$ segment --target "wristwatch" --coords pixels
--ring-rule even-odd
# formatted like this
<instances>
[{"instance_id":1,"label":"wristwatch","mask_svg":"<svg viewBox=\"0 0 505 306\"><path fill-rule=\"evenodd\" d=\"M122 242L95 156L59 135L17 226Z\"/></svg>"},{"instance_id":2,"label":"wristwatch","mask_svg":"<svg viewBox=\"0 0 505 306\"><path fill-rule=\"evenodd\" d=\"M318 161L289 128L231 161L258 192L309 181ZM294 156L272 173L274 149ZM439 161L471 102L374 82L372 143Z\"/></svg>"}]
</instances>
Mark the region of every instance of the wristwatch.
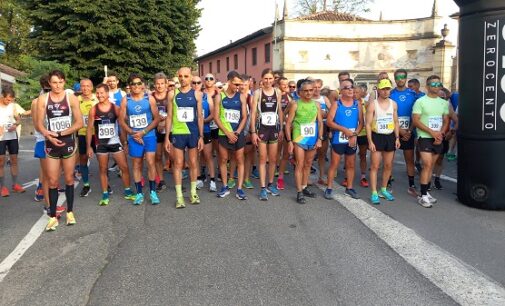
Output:
<instances>
[{"instance_id":1,"label":"wristwatch","mask_svg":"<svg viewBox=\"0 0 505 306\"><path fill-rule=\"evenodd\" d=\"M325 139L323 138L325 137L321 136L317 138L322 141Z\"/></svg>"}]
</instances>

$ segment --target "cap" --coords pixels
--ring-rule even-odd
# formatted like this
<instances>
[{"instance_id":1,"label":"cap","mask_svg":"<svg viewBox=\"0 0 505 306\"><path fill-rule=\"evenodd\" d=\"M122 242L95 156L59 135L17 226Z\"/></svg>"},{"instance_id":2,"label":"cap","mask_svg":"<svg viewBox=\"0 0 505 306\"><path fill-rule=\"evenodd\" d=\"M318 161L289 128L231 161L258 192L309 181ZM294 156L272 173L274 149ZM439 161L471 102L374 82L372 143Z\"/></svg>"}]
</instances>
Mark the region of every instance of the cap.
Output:
<instances>
[{"instance_id":1,"label":"cap","mask_svg":"<svg viewBox=\"0 0 505 306\"><path fill-rule=\"evenodd\" d=\"M80 92L81 90L81 88L80 83L76 82L77 83L74 83L73 87L73 91L76 92Z\"/></svg>"},{"instance_id":2,"label":"cap","mask_svg":"<svg viewBox=\"0 0 505 306\"><path fill-rule=\"evenodd\" d=\"M221 88L223 87L223 83L218 81L215 85L216 87Z\"/></svg>"},{"instance_id":3,"label":"cap","mask_svg":"<svg viewBox=\"0 0 505 306\"><path fill-rule=\"evenodd\" d=\"M392 88L392 85L389 79L383 79L378 83L377 87L378 89L391 88Z\"/></svg>"}]
</instances>

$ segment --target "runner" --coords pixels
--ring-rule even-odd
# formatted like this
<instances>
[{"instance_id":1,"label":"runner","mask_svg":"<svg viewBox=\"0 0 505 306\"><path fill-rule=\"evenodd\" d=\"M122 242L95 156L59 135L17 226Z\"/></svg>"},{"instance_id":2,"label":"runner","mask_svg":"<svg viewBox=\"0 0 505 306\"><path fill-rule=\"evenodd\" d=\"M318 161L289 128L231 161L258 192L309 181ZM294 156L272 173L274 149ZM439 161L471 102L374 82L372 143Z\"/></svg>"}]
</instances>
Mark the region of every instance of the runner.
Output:
<instances>
[{"instance_id":1,"label":"runner","mask_svg":"<svg viewBox=\"0 0 505 306\"><path fill-rule=\"evenodd\" d=\"M241 77L243 83L238 90L246 97L247 107L247 119L246 124L244 128L243 133L245 137L246 144L244 148L244 181L243 186L248 189L255 189L250 179L251 170L252 166L255 161L256 154L256 150L252 142L252 137L250 130L251 114L251 110L253 107L253 96L251 92L250 87L252 80L248 75L243 74ZM232 159L232 164L237 164L233 161ZM236 173L235 169L232 173Z\"/></svg>"},{"instance_id":2,"label":"runner","mask_svg":"<svg viewBox=\"0 0 505 306\"><path fill-rule=\"evenodd\" d=\"M329 143L328 139L329 135L327 124L327 115L331 105L327 97L321 95L321 90L324 82L320 79L316 79L314 82L314 87L313 99L320 104L320 108L322 112L323 124L323 136L322 143L321 147L317 149L317 157L319 169L319 173L318 184L322 185L327 184L323 178L325 177L327 155Z\"/></svg>"},{"instance_id":3,"label":"runner","mask_svg":"<svg viewBox=\"0 0 505 306\"><path fill-rule=\"evenodd\" d=\"M132 159L133 175L137 193L133 204L138 205L142 204L144 200L141 181L142 176L143 160L146 160L147 165L151 203L155 205L160 203L156 190L155 178L156 174L155 158L156 146L156 139L155 130L160 120L155 99L146 93L143 79L137 73L131 73L128 79L128 83L131 88L131 93L122 98L120 110L119 121L122 131L127 134L128 148L128 153Z\"/></svg>"},{"instance_id":4,"label":"runner","mask_svg":"<svg viewBox=\"0 0 505 306\"><path fill-rule=\"evenodd\" d=\"M108 76L104 78L103 83L108 85L109 89L109 100L110 102L116 104L119 108L122 100L126 93L119 88L120 79L119 81L118 75L115 72L109 71Z\"/></svg>"},{"instance_id":5,"label":"runner","mask_svg":"<svg viewBox=\"0 0 505 306\"><path fill-rule=\"evenodd\" d=\"M284 174L289 174L290 172L286 168L290 155L288 151L288 143L286 139L286 135L284 133L282 140L281 138L280 146L278 149L279 154L278 173L277 188L280 190L284 190ZM284 126L281 128L284 132L287 115L289 112L288 108L292 100L290 93L289 83L287 79L283 77L279 79L279 89L281 92L281 101L282 111L284 116L283 120ZM295 86L296 89L296 83Z\"/></svg>"},{"instance_id":6,"label":"runner","mask_svg":"<svg viewBox=\"0 0 505 306\"><path fill-rule=\"evenodd\" d=\"M366 188L370 185L366 177L366 173L368 168L367 161L368 141L365 127L362 130L358 133L357 142L359 150L360 168L360 175L361 173L360 182L360 186ZM366 115L366 111L368 104L365 99L367 92L367 88L366 84L358 84L354 91L355 95L355 99L358 100L362 109L363 117L364 119Z\"/></svg>"},{"instance_id":7,"label":"runner","mask_svg":"<svg viewBox=\"0 0 505 306\"><path fill-rule=\"evenodd\" d=\"M163 72L154 74L154 85L155 89L152 95L154 97L160 118L160 121L155 131L157 142L157 147L155 155L156 173L155 181L157 184L156 190L160 191L167 188L164 178L163 169L164 165L163 161L163 157L165 154L164 146L164 142L166 137L166 124L165 120L167 116L168 94L168 80L166 76Z\"/></svg>"},{"instance_id":8,"label":"runner","mask_svg":"<svg viewBox=\"0 0 505 306\"><path fill-rule=\"evenodd\" d=\"M187 67L183 67L178 70L178 77L181 87L167 94L169 102L167 110L166 130L171 132L171 138L166 137L165 144L166 151L173 150L173 174L176 192L176 208L185 208L185 202L182 191L182 172L184 165L184 153L186 148L188 152L188 161L190 176L191 187L190 192L190 204L200 204L200 199L196 190L198 171L198 152L202 150L204 145L203 140L203 124L202 93L191 89L191 79L192 81L191 69Z\"/></svg>"},{"instance_id":9,"label":"runner","mask_svg":"<svg viewBox=\"0 0 505 306\"><path fill-rule=\"evenodd\" d=\"M326 199L333 199L332 189L336 171L339 165L341 156L345 154L345 168L347 181L346 184L345 194L355 199L360 199L353 187L355 171L355 164L358 133L363 129L363 117L361 101L354 99L354 83L352 79L348 79L340 82L340 88L341 98L331 106L328 116L328 128L333 130L331 164L328 170L327 185L324 195Z\"/></svg>"},{"instance_id":10,"label":"runner","mask_svg":"<svg viewBox=\"0 0 505 306\"><path fill-rule=\"evenodd\" d=\"M120 141L117 128L120 108L109 101L109 87L105 84L99 84L96 88L96 97L99 102L90 109L89 113L86 140L87 154L90 159L95 151L99 165L100 182L102 189L102 199L98 202L101 207L109 204L109 190L107 170L109 159L111 153L122 174L121 178L123 182L124 190L124 198L130 200L135 200L135 196L130 187L130 176L126 156ZM96 144L96 149L92 146Z\"/></svg>"},{"instance_id":11,"label":"runner","mask_svg":"<svg viewBox=\"0 0 505 306\"><path fill-rule=\"evenodd\" d=\"M64 89L65 81L65 75L60 70L54 70L49 73L49 83L52 91L39 97L37 102L36 129L45 137L47 171L48 194L50 207L50 218L46 227L46 231L55 231L58 225L58 220L56 217L56 213L58 197L58 186L62 167L64 175L66 203L67 202L66 224L69 225L77 224L73 213L74 191L74 174L76 145L75 134L83 125L82 116L77 98L73 95L66 93Z\"/></svg>"},{"instance_id":12,"label":"runner","mask_svg":"<svg viewBox=\"0 0 505 306\"><path fill-rule=\"evenodd\" d=\"M400 147L398 118L397 113L397 106L395 102L389 98L390 93L392 86L389 79L382 79L377 86L378 91L375 95L378 99L371 101L368 106L365 119L368 142L371 153L370 185L371 189L371 200L372 204L376 205L380 204L379 196L385 198L389 201L394 201L393 195L386 189L392 172L392 167L394 155L394 151ZM380 190L380 195L377 191L377 178L378 170L382 159L383 160L382 181L382 186Z\"/></svg>"},{"instance_id":13,"label":"runner","mask_svg":"<svg viewBox=\"0 0 505 306\"><path fill-rule=\"evenodd\" d=\"M289 89L290 96L291 96L293 100L299 100L299 97L297 92L296 83L295 81L289 81L288 85Z\"/></svg>"},{"instance_id":14,"label":"runner","mask_svg":"<svg viewBox=\"0 0 505 306\"><path fill-rule=\"evenodd\" d=\"M241 200L246 200L247 196L242 189L244 178L244 155L245 137L243 133L247 119L247 104L246 97L238 91L243 82L238 72L234 71L230 71L227 76L228 82L226 90L222 91L215 99L214 119L219 128L219 167L222 179L223 186L217 196L222 198L228 196L230 191L227 185L228 183L227 162L233 153L237 162L238 182L236 197Z\"/></svg>"},{"instance_id":15,"label":"runner","mask_svg":"<svg viewBox=\"0 0 505 306\"><path fill-rule=\"evenodd\" d=\"M315 198L316 194L307 187L310 170L317 149L321 147L323 130L320 128L323 124L322 119L322 115L319 104L312 99L314 88L314 82L306 80L299 80L298 84L300 100L290 106L289 113L285 128L289 153L295 155L296 162L295 171L295 180L297 192L297 202L300 204L306 204L305 196Z\"/></svg>"},{"instance_id":16,"label":"runner","mask_svg":"<svg viewBox=\"0 0 505 306\"><path fill-rule=\"evenodd\" d=\"M268 68L262 71L263 88L254 92L253 102L251 112L251 122L250 129L252 141L255 146L259 148L259 169L261 190L259 196L260 200L264 201L268 201L268 193L277 196L281 193L273 183L277 164L278 154L278 141L284 138L282 130L284 117L282 110L281 99L281 92L277 89L273 87L274 75L271 69ZM268 159L268 186L266 182L267 175L266 170L267 157Z\"/></svg>"},{"instance_id":17,"label":"runner","mask_svg":"<svg viewBox=\"0 0 505 306\"><path fill-rule=\"evenodd\" d=\"M203 137L204 147L201 156L201 160L203 161L201 169L201 177L202 185L206 178L206 170L208 167L209 176L210 180L209 185L209 192L216 192L217 188L215 180L215 168L213 158L213 138L212 134L215 130L216 138L217 143L217 133L218 131L213 119L214 109L214 97L217 92L215 90L213 85L215 80L213 74L207 74L204 79L205 81L204 87L205 87L202 98L203 117L204 117ZM214 125L217 129L212 129Z\"/></svg>"},{"instance_id":18,"label":"runner","mask_svg":"<svg viewBox=\"0 0 505 306\"><path fill-rule=\"evenodd\" d=\"M2 91L2 96L0 99L0 192L2 197L9 197L9 189L5 186L4 179L4 167L6 159L6 152L9 152L10 166L10 170L12 181L12 191L18 193L25 192L25 189L17 183L18 171L18 161L17 157L19 150L19 143L16 129L20 124L20 117L17 112L13 102L15 98L15 92L10 88L4 88Z\"/></svg>"},{"instance_id":19,"label":"runner","mask_svg":"<svg viewBox=\"0 0 505 306\"><path fill-rule=\"evenodd\" d=\"M437 200L429 194L428 189L429 189L434 165L438 157L443 151L443 143L444 137L449 128L449 103L445 100L439 97L439 90L443 87L439 77L435 75L428 76L426 83L427 94L416 101L413 108L413 123L417 129L418 141L420 155L423 165L420 179L421 189L421 195L418 199L418 203L422 206L427 208L431 207Z\"/></svg>"},{"instance_id":20,"label":"runner","mask_svg":"<svg viewBox=\"0 0 505 306\"><path fill-rule=\"evenodd\" d=\"M80 197L87 197L91 191L89 182L88 153L87 154L86 136L90 110L98 101L93 93L93 82L89 79L83 79L80 81L81 95L77 96L79 103L80 109L83 116L83 127L78 132L78 139L79 159L78 157L79 168L83 182L83 187L80 194ZM93 138L90 145L94 152L96 152L95 140ZM93 125L91 131L93 134Z\"/></svg>"},{"instance_id":21,"label":"runner","mask_svg":"<svg viewBox=\"0 0 505 306\"><path fill-rule=\"evenodd\" d=\"M401 150L403 150L404 160L405 160L409 186L407 192L412 196L417 197L418 195L414 182L415 171L414 164L414 158L415 136L413 132L414 128L411 124L412 112L412 108L416 100L416 93L406 86L407 80L407 71L404 69L399 69L394 72L394 76L396 84L396 88L391 91L390 96L391 99L396 102L398 109L398 116Z\"/></svg>"}]
</instances>

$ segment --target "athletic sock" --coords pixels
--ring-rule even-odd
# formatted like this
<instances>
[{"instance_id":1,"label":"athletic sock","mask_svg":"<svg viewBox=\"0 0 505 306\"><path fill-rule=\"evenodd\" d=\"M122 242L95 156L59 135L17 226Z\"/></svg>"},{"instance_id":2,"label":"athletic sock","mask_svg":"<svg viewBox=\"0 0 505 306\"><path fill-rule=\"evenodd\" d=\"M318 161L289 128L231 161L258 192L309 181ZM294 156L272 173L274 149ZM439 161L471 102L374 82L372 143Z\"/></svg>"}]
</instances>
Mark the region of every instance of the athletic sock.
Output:
<instances>
[{"instance_id":1,"label":"athletic sock","mask_svg":"<svg viewBox=\"0 0 505 306\"><path fill-rule=\"evenodd\" d=\"M49 188L48 192L49 194L50 213L50 217L56 217L56 209L58 198L58 188Z\"/></svg>"},{"instance_id":2,"label":"athletic sock","mask_svg":"<svg viewBox=\"0 0 505 306\"><path fill-rule=\"evenodd\" d=\"M74 185L66 185L65 192L66 199L67 205L67 212L71 212L73 211L74 193Z\"/></svg>"},{"instance_id":3,"label":"athletic sock","mask_svg":"<svg viewBox=\"0 0 505 306\"><path fill-rule=\"evenodd\" d=\"M427 195L428 186L430 185L426 184L421 184L421 195Z\"/></svg>"},{"instance_id":4,"label":"athletic sock","mask_svg":"<svg viewBox=\"0 0 505 306\"><path fill-rule=\"evenodd\" d=\"M431 181L427 184L428 188L427 186L427 192L430 188L431 190Z\"/></svg>"},{"instance_id":5,"label":"athletic sock","mask_svg":"<svg viewBox=\"0 0 505 306\"><path fill-rule=\"evenodd\" d=\"M135 182L135 185L137 190L137 194L141 194L142 192L142 186L140 180L139 182Z\"/></svg>"},{"instance_id":6,"label":"athletic sock","mask_svg":"<svg viewBox=\"0 0 505 306\"><path fill-rule=\"evenodd\" d=\"M183 197L182 190L182 185L175 185L176 193L177 198L182 197Z\"/></svg>"},{"instance_id":7,"label":"athletic sock","mask_svg":"<svg viewBox=\"0 0 505 306\"><path fill-rule=\"evenodd\" d=\"M89 169L87 165L80 165L80 170L84 185L88 185L89 183Z\"/></svg>"},{"instance_id":8,"label":"athletic sock","mask_svg":"<svg viewBox=\"0 0 505 306\"><path fill-rule=\"evenodd\" d=\"M361 179L367 178L366 177L365 173L362 173L361 175Z\"/></svg>"},{"instance_id":9,"label":"athletic sock","mask_svg":"<svg viewBox=\"0 0 505 306\"><path fill-rule=\"evenodd\" d=\"M414 176L408 176L409 183L409 187L413 187L415 186L414 181Z\"/></svg>"},{"instance_id":10,"label":"athletic sock","mask_svg":"<svg viewBox=\"0 0 505 306\"><path fill-rule=\"evenodd\" d=\"M41 189L42 188L42 184L40 181L37 186L37 189Z\"/></svg>"},{"instance_id":11,"label":"athletic sock","mask_svg":"<svg viewBox=\"0 0 505 306\"><path fill-rule=\"evenodd\" d=\"M381 187L381 192L387 192L387 188L385 187Z\"/></svg>"},{"instance_id":12,"label":"athletic sock","mask_svg":"<svg viewBox=\"0 0 505 306\"><path fill-rule=\"evenodd\" d=\"M215 177L211 177L210 180L213 182L215 182Z\"/></svg>"},{"instance_id":13,"label":"athletic sock","mask_svg":"<svg viewBox=\"0 0 505 306\"><path fill-rule=\"evenodd\" d=\"M108 191L103 191L102 198L103 199L109 199L109 195Z\"/></svg>"},{"instance_id":14,"label":"athletic sock","mask_svg":"<svg viewBox=\"0 0 505 306\"><path fill-rule=\"evenodd\" d=\"M156 182L153 180L149 180L149 185L150 191L155 191L156 189Z\"/></svg>"},{"instance_id":15,"label":"athletic sock","mask_svg":"<svg viewBox=\"0 0 505 306\"><path fill-rule=\"evenodd\" d=\"M196 189L196 181L192 181L191 184L190 191L191 189L191 195L195 195L197 194Z\"/></svg>"},{"instance_id":16,"label":"athletic sock","mask_svg":"<svg viewBox=\"0 0 505 306\"><path fill-rule=\"evenodd\" d=\"M283 175L285 175L283 173L279 172L278 177L278 179L283 179Z\"/></svg>"},{"instance_id":17,"label":"athletic sock","mask_svg":"<svg viewBox=\"0 0 505 306\"><path fill-rule=\"evenodd\" d=\"M159 184L161 180L160 181L160 177L161 176L157 175L155 177L155 183L158 184Z\"/></svg>"}]
</instances>

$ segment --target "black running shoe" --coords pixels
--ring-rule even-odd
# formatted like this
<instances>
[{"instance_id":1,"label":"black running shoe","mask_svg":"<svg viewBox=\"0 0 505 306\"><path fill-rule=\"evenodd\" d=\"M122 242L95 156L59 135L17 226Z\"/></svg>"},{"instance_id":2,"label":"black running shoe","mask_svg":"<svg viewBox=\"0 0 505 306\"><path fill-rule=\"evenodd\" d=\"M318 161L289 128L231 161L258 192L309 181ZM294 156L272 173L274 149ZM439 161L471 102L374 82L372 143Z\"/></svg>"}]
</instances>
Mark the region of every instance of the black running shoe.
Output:
<instances>
[{"instance_id":1,"label":"black running shoe","mask_svg":"<svg viewBox=\"0 0 505 306\"><path fill-rule=\"evenodd\" d=\"M306 200L303 194L303 192L298 192L297 195L297 203L301 204L305 204L306 202Z\"/></svg>"},{"instance_id":2,"label":"black running shoe","mask_svg":"<svg viewBox=\"0 0 505 306\"><path fill-rule=\"evenodd\" d=\"M303 195L307 196L308 197L315 198L316 196L317 195L313 192L307 187L302 190Z\"/></svg>"}]
</instances>

